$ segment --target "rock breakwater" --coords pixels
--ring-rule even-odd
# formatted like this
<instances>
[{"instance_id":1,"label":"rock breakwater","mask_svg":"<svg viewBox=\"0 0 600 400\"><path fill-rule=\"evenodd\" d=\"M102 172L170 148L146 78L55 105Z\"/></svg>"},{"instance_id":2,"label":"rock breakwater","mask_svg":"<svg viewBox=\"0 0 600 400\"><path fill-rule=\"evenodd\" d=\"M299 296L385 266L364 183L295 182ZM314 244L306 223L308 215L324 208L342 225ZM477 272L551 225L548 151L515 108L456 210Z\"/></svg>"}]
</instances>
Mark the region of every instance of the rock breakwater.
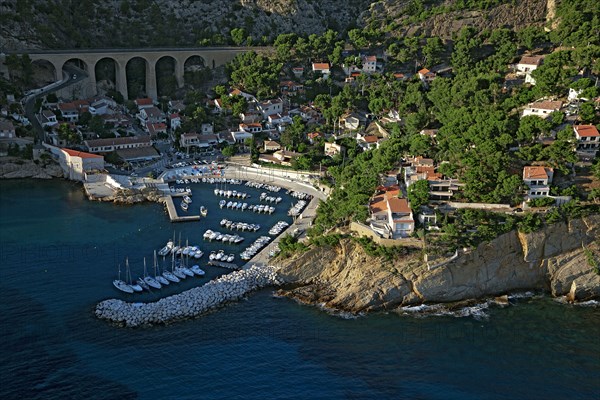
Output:
<instances>
[{"instance_id":1,"label":"rock breakwater","mask_svg":"<svg viewBox=\"0 0 600 400\"><path fill-rule=\"evenodd\" d=\"M227 302L237 300L250 292L268 286L281 284L276 276L276 268L269 266L260 267L254 265L248 269L234 272L211 281L200 287L194 288L176 295L170 296L153 303L130 303L116 299L111 299L100 302L96 307L95 314L98 318L103 319L129 327L135 327L145 325L163 324L176 320L195 317L200 315Z\"/></svg>"}]
</instances>

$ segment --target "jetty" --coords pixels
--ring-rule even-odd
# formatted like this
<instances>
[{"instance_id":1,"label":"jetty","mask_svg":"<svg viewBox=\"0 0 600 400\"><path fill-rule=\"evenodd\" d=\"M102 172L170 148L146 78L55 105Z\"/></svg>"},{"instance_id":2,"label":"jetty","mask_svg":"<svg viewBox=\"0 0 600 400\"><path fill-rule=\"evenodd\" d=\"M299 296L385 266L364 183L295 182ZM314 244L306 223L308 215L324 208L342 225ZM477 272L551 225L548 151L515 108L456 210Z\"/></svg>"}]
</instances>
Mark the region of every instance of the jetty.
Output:
<instances>
[{"instance_id":1,"label":"jetty","mask_svg":"<svg viewBox=\"0 0 600 400\"><path fill-rule=\"evenodd\" d=\"M173 201L173 195L166 195L168 196L161 197L160 201L164 203L165 205L171 222L184 222L197 221L201 219L200 214L196 215L180 216L178 213ZM181 195L184 196L183 192Z\"/></svg>"},{"instance_id":2,"label":"jetty","mask_svg":"<svg viewBox=\"0 0 600 400\"><path fill-rule=\"evenodd\" d=\"M179 294L167 297L151 303L131 303L116 299L111 299L100 302L96 307L95 314L98 318L103 319L129 327L134 327L146 325L162 324L177 320L198 316L227 302L237 300L254 290L273 285L281 285L276 275L276 268L271 266L258 267L254 266L247 269L233 272L211 281L202 286L185 291Z\"/></svg>"},{"instance_id":3,"label":"jetty","mask_svg":"<svg viewBox=\"0 0 600 400\"><path fill-rule=\"evenodd\" d=\"M215 260L211 260L206 263L208 264L206 265L219 267L234 270L239 270L242 268L241 267L234 263L223 262L221 261Z\"/></svg>"}]
</instances>

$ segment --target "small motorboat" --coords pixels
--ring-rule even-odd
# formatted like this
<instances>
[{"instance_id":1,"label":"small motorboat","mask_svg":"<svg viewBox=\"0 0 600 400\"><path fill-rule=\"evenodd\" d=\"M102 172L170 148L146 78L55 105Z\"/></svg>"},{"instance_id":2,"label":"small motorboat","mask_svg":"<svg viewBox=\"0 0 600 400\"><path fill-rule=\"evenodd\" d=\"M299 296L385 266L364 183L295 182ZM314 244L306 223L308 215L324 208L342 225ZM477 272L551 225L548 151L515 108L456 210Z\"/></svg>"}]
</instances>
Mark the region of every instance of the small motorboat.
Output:
<instances>
[{"instance_id":1,"label":"small motorboat","mask_svg":"<svg viewBox=\"0 0 600 400\"><path fill-rule=\"evenodd\" d=\"M181 207L183 211L187 211L189 207L187 202L183 201L181 204Z\"/></svg>"},{"instance_id":2,"label":"small motorboat","mask_svg":"<svg viewBox=\"0 0 600 400\"><path fill-rule=\"evenodd\" d=\"M186 203L190 204L192 203L192 199L188 196L187 195L183 197L183 201Z\"/></svg>"},{"instance_id":3,"label":"small motorboat","mask_svg":"<svg viewBox=\"0 0 600 400\"><path fill-rule=\"evenodd\" d=\"M219 200L219 206L221 209L226 205L226 201L225 200L221 200L220 202Z\"/></svg>"},{"instance_id":4,"label":"small motorboat","mask_svg":"<svg viewBox=\"0 0 600 400\"><path fill-rule=\"evenodd\" d=\"M212 251L209 256L209 260L211 260L211 261L215 259L216 255L216 252L214 251Z\"/></svg>"},{"instance_id":5,"label":"small motorboat","mask_svg":"<svg viewBox=\"0 0 600 400\"><path fill-rule=\"evenodd\" d=\"M227 257L226 261L229 263L233 262L235 257L234 254L229 254Z\"/></svg>"},{"instance_id":6,"label":"small motorboat","mask_svg":"<svg viewBox=\"0 0 600 400\"><path fill-rule=\"evenodd\" d=\"M205 274L205 273L198 265L194 265L191 267L190 268L195 275L200 276L204 276Z\"/></svg>"},{"instance_id":7,"label":"small motorboat","mask_svg":"<svg viewBox=\"0 0 600 400\"><path fill-rule=\"evenodd\" d=\"M201 206L200 210L200 214L204 217L208 216L207 215L207 210L205 206Z\"/></svg>"}]
</instances>

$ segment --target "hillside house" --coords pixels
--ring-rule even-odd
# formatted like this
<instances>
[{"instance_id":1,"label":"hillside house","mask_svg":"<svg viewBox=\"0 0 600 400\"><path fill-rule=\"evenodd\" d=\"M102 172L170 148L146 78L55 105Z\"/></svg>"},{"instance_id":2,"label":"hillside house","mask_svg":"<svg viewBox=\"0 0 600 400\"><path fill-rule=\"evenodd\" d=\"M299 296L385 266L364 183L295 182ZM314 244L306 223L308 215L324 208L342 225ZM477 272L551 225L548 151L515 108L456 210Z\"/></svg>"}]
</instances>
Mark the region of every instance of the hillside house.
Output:
<instances>
[{"instance_id":1,"label":"hillside house","mask_svg":"<svg viewBox=\"0 0 600 400\"><path fill-rule=\"evenodd\" d=\"M418 71L418 73L419 79L426 85L430 84L437 76L438 75L434 72L426 68L424 68Z\"/></svg>"},{"instance_id":2,"label":"hillside house","mask_svg":"<svg viewBox=\"0 0 600 400\"><path fill-rule=\"evenodd\" d=\"M528 187L527 194L527 198L537 198L549 196L550 192L550 186L553 176L553 169L541 166L526 166L523 170L523 178L524 184Z\"/></svg>"},{"instance_id":3,"label":"hillside house","mask_svg":"<svg viewBox=\"0 0 600 400\"><path fill-rule=\"evenodd\" d=\"M342 154L344 150L344 147L338 144L334 143L325 142L324 147L324 154L327 156L332 157L338 154Z\"/></svg>"},{"instance_id":4,"label":"hillside house","mask_svg":"<svg viewBox=\"0 0 600 400\"><path fill-rule=\"evenodd\" d=\"M161 110L154 106L146 107L141 109L137 116L143 127L148 123L166 123L167 120L165 114Z\"/></svg>"},{"instance_id":5,"label":"hillside house","mask_svg":"<svg viewBox=\"0 0 600 400\"><path fill-rule=\"evenodd\" d=\"M538 116L545 119L549 117L551 113L555 111L559 111L562 107L562 101L546 101L539 101L529 104L523 111L522 117L533 115Z\"/></svg>"},{"instance_id":6,"label":"hillside house","mask_svg":"<svg viewBox=\"0 0 600 400\"><path fill-rule=\"evenodd\" d=\"M150 136L146 135L144 136L139 136L85 140L84 144L90 153L99 154L107 154L114 151L125 161L139 161L155 159L161 157L152 145Z\"/></svg>"},{"instance_id":7,"label":"hillside house","mask_svg":"<svg viewBox=\"0 0 600 400\"><path fill-rule=\"evenodd\" d=\"M400 190L398 186L391 186L389 187L379 187L376 194L369 203L370 219L370 224L372 229L385 237L388 237L396 239L410 236L414 231L414 221L413 214L407 199L403 198L399 198Z\"/></svg>"},{"instance_id":8,"label":"hillside house","mask_svg":"<svg viewBox=\"0 0 600 400\"><path fill-rule=\"evenodd\" d=\"M584 152L594 153L599 150L600 144L600 134L597 128L593 125L574 125L573 127L577 141L577 150Z\"/></svg>"},{"instance_id":9,"label":"hillside house","mask_svg":"<svg viewBox=\"0 0 600 400\"><path fill-rule=\"evenodd\" d=\"M330 74L330 64L328 63L312 63L312 69L313 73L321 74L322 78L327 80Z\"/></svg>"},{"instance_id":10,"label":"hillside house","mask_svg":"<svg viewBox=\"0 0 600 400\"><path fill-rule=\"evenodd\" d=\"M134 102L138 109L138 112L145 108L146 108L154 107L154 104L153 99L149 98L139 98L134 100Z\"/></svg>"}]
</instances>

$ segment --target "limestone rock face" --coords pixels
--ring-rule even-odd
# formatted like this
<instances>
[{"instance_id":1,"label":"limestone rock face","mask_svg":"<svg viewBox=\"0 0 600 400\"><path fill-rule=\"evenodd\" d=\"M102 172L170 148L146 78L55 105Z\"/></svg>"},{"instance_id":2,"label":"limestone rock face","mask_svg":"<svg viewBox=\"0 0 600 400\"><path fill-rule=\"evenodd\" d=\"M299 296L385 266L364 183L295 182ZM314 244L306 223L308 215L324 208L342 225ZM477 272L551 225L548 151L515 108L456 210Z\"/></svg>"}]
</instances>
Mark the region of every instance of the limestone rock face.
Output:
<instances>
[{"instance_id":1,"label":"limestone rock face","mask_svg":"<svg viewBox=\"0 0 600 400\"><path fill-rule=\"evenodd\" d=\"M597 240L600 226L600 215L592 215L584 218L556 224L530 234L510 232L471 251L461 252L459 257L447 264L429 271L418 251L390 262L371 257L365 253L361 246L349 239L342 240L338 246L311 249L290 259L277 261L281 281L300 286L280 293L308 303L317 303L333 308L356 312L386 309L429 302L452 302L489 296L498 296L513 291L535 289L549 291L554 296L570 295L574 301L600 298L600 277L593 260L600 263L600 245Z\"/></svg>"},{"instance_id":2,"label":"limestone rock face","mask_svg":"<svg viewBox=\"0 0 600 400\"><path fill-rule=\"evenodd\" d=\"M4 163L0 165L0 179L23 179L27 178L42 179L49 179L57 177L63 177L63 172L60 166L56 164L40 165L36 164L31 161L23 161L22 163L10 162Z\"/></svg>"}]
</instances>

